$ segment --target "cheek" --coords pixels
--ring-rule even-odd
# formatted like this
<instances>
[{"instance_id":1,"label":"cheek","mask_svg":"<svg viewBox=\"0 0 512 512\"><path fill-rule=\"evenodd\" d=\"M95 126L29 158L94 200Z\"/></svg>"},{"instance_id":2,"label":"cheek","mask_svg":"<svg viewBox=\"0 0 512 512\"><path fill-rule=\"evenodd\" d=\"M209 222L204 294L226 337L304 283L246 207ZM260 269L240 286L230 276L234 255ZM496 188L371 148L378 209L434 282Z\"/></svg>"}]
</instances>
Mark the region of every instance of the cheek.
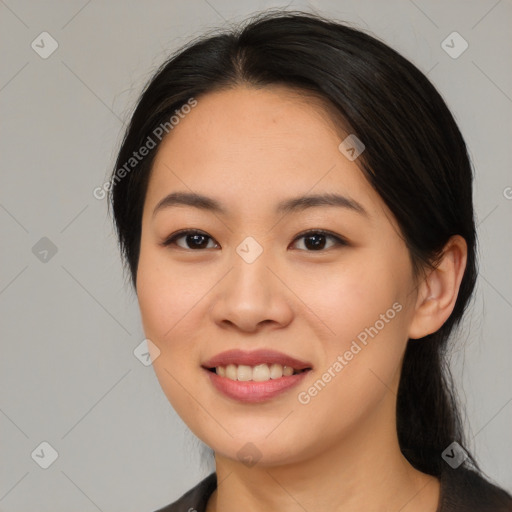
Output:
<instances>
[{"instance_id":1,"label":"cheek","mask_svg":"<svg viewBox=\"0 0 512 512\"><path fill-rule=\"evenodd\" d=\"M324 269L320 268L305 272L293 279L294 291L316 317L316 323L324 326L324 339L332 341L331 345L339 349L361 334L360 338L364 339L365 329L377 324L378 331L390 331L389 325L393 323L395 330L398 326L396 320L401 316L399 310L403 311L404 307L402 300L404 283L393 277L395 273L385 263L372 261L370 257L366 263L363 258L359 264L329 266Z\"/></svg>"},{"instance_id":2,"label":"cheek","mask_svg":"<svg viewBox=\"0 0 512 512\"><path fill-rule=\"evenodd\" d=\"M207 274L203 280L192 267L183 266L177 271L167 260L164 252L141 248L141 253L139 261L137 283L137 296L145 332L148 338L153 337L156 344L165 347L173 344L176 338L175 333L180 332L179 339L187 339L187 333L183 329L194 324L193 318L201 308L200 299L211 285L207 280Z\"/></svg>"},{"instance_id":3,"label":"cheek","mask_svg":"<svg viewBox=\"0 0 512 512\"><path fill-rule=\"evenodd\" d=\"M141 249L137 280L137 296L145 335L156 347L152 356L152 365L162 390L173 407L186 422L201 412L195 410L193 401L189 400L182 386L189 387L186 381L187 375L183 368L190 368L190 359L193 355L190 350L190 337L192 333L187 333L183 331L189 326L194 312L193 304L197 302L195 298L193 288L185 286L187 276L175 272L169 273L158 257Z\"/></svg>"},{"instance_id":4,"label":"cheek","mask_svg":"<svg viewBox=\"0 0 512 512\"><path fill-rule=\"evenodd\" d=\"M370 258L365 262L363 257L359 265L333 268L302 281L297 293L318 318L317 323L325 326L322 360L316 372L313 388L304 388L303 402L310 400L311 408L322 417L322 412L334 406L348 418L353 418L377 402L395 382L406 342L407 313L403 298L403 292L407 283L401 278L396 278L397 273L389 261L380 262Z\"/></svg>"},{"instance_id":5,"label":"cheek","mask_svg":"<svg viewBox=\"0 0 512 512\"><path fill-rule=\"evenodd\" d=\"M206 271L199 272L194 265L181 265L178 270L175 265L170 265L165 252L141 245L137 282L137 296L145 335L159 350L158 356L153 361L153 367L162 388L172 405L187 417L196 413L182 385L191 390L191 374L194 366L199 364L200 357L198 340L207 336L201 332L208 304L205 294L215 285L215 277L212 272Z\"/></svg>"}]
</instances>

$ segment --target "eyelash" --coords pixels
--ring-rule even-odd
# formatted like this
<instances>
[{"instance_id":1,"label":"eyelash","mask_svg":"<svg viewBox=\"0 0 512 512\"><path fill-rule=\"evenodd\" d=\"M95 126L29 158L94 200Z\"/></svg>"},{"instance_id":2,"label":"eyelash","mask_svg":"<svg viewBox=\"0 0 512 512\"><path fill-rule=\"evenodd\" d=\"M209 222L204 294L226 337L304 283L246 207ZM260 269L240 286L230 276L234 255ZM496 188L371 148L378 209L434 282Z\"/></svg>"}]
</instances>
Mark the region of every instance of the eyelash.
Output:
<instances>
[{"instance_id":1,"label":"eyelash","mask_svg":"<svg viewBox=\"0 0 512 512\"><path fill-rule=\"evenodd\" d=\"M335 241L335 246L345 246L349 245L347 241L338 235L322 229L311 229L300 234L291 242L294 243L300 239L308 236L314 234L322 235ZM172 245L176 245L175 241L187 235L202 235L212 240L215 240L204 232L197 230L190 229L188 230L182 230L173 234L162 242L161 246L168 247ZM183 247L177 246L180 249L191 251L197 251L199 252L206 249L184 249ZM324 252L329 249L321 249L317 251L313 250L302 250L305 252Z\"/></svg>"}]
</instances>

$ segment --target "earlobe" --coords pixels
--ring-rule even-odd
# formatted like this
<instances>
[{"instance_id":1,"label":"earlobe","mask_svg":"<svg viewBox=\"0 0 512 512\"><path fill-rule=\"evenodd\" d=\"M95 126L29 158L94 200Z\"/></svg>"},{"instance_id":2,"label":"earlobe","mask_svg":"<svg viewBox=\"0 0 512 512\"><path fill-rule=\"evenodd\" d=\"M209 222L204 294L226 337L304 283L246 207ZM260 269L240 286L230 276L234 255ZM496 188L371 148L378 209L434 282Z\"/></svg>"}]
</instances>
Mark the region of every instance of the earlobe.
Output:
<instances>
[{"instance_id":1,"label":"earlobe","mask_svg":"<svg viewBox=\"0 0 512 512\"><path fill-rule=\"evenodd\" d=\"M453 235L444 247L443 255L437 266L426 275L420 284L414 313L409 330L409 338L418 339L433 333L440 329L453 311L466 265L467 257L467 245L463 237L459 235Z\"/></svg>"}]
</instances>

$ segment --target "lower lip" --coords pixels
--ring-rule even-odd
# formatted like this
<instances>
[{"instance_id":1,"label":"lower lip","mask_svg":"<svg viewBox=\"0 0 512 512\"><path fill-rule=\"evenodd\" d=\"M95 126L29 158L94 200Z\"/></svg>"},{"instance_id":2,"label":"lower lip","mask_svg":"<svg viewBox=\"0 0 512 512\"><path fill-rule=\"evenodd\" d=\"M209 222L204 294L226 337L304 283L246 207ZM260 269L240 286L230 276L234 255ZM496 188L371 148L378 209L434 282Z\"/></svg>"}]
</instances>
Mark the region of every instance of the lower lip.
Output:
<instances>
[{"instance_id":1,"label":"lower lip","mask_svg":"<svg viewBox=\"0 0 512 512\"><path fill-rule=\"evenodd\" d=\"M227 397L246 403L254 403L266 401L271 399L298 385L305 377L309 372L309 370L293 375L261 382L251 381L236 381L226 377L222 377L213 372L205 369L209 376L211 382L215 388Z\"/></svg>"}]
</instances>

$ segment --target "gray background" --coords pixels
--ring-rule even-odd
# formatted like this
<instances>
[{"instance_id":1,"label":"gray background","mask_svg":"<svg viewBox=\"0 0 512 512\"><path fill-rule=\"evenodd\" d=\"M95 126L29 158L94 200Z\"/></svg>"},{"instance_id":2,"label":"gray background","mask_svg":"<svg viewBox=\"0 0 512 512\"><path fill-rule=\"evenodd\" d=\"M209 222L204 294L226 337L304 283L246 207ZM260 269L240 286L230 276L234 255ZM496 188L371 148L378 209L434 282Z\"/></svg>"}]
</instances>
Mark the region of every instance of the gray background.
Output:
<instances>
[{"instance_id":1,"label":"gray background","mask_svg":"<svg viewBox=\"0 0 512 512\"><path fill-rule=\"evenodd\" d=\"M151 367L143 365L132 353L144 338L136 300L123 276L106 202L93 197L92 189L103 184L114 161L122 131L144 83L169 52L208 29L244 18L247 14L286 2L209 0L177 1L0 1L0 35L2 46L0 84L2 179L0 206L2 261L0 268L0 301L2 325L0 408L0 510L4 512L37 511L152 511L177 498L211 470L201 457L201 445L187 430L165 399ZM288 2L289 8L315 9L375 34L414 62L436 85L454 113L469 146L476 172L475 198L480 244L481 270L475 299L459 337L454 357L454 374L463 386L472 443L484 470L501 485L512 490L512 442L511 336L512 300L511 176L512 50L512 2L504 0L456 1L344 1ZM470 45L456 60L443 51L441 42L456 30ZM60 45L52 55L43 60L30 45L46 30ZM38 465L50 452L38 446L46 440L59 454L48 470Z\"/></svg>"}]
</instances>

